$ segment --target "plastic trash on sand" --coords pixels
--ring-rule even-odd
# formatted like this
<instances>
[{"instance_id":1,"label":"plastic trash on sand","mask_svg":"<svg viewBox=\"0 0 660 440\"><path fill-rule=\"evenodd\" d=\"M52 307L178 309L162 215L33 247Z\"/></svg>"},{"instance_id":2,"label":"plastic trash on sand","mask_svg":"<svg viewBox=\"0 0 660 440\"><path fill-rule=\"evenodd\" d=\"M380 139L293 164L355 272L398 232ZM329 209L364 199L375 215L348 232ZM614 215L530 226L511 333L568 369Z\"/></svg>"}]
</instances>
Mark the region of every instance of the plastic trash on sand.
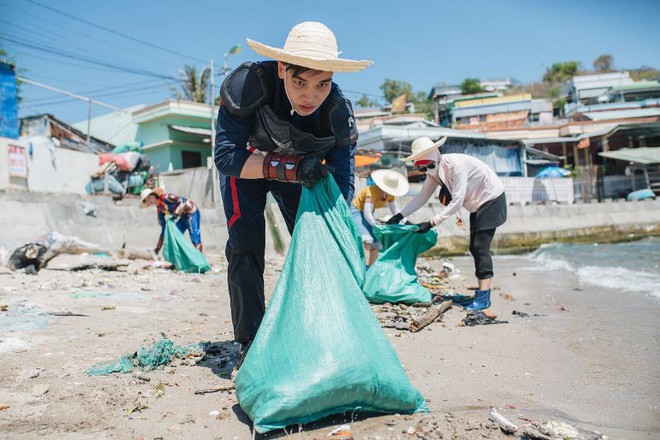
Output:
<instances>
[{"instance_id":1,"label":"plastic trash on sand","mask_svg":"<svg viewBox=\"0 0 660 440\"><path fill-rule=\"evenodd\" d=\"M411 384L398 358L360 289L364 279L363 253L360 238L347 205L333 179L329 176L318 183L311 189L303 188L295 229L281 274L261 325L235 380L237 398L242 408L253 421L255 430L261 433L295 424L307 423L332 414L355 410L380 413L410 413L429 410L423 398Z\"/></svg>"},{"instance_id":2,"label":"plastic trash on sand","mask_svg":"<svg viewBox=\"0 0 660 440\"><path fill-rule=\"evenodd\" d=\"M418 283L415 267L417 256L435 245L437 241L437 233L433 228L424 234L414 232L418 227L414 225L376 225L373 232L384 245L384 251L366 273L366 280L363 290L366 297L370 302L380 304L386 302L396 303L401 302L409 304L420 302L431 302L431 294L428 289Z\"/></svg>"},{"instance_id":3,"label":"plastic trash on sand","mask_svg":"<svg viewBox=\"0 0 660 440\"><path fill-rule=\"evenodd\" d=\"M189 242L177 227L175 222L171 218L167 220L165 228L162 252L165 259L173 264L179 272L194 273L204 273L211 268L206 257Z\"/></svg>"},{"instance_id":4,"label":"plastic trash on sand","mask_svg":"<svg viewBox=\"0 0 660 440\"><path fill-rule=\"evenodd\" d=\"M168 339L162 339L149 346L141 347L137 352L120 356L117 360L107 363L99 363L85 372L91 376L98 376L107 375L113 373L126 373L131 371L135 368L146 371L152 370L162 366L168 365L175 359L184 359L191 356L201 357L205 351L205 344L193 344L185 346L180 346Z\"/></svg>"}]
</instances>

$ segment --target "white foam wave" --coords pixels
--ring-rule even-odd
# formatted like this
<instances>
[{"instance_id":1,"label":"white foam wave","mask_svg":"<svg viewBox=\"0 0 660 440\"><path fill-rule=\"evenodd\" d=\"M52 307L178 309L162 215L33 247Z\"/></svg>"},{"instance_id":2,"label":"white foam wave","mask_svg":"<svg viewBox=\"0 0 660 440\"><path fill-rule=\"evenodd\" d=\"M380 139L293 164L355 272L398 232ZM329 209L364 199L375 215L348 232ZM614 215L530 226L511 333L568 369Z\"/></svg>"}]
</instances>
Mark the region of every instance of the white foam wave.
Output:
<instances>
[{"instance_id":1,"label":"white foam wave","mask_svg":"<svg viewBox=\"0 0 660 440\"><path fill-rule=\"evenodd\" d=\"M660 284L660 275L641 271L636 271L620 267L609 267L605 269L601 267L593 266L585 266L577 270L577 275L581 282L614 289L632 292L638 292L648 294L656 297L660 297L660 293L657 289Z\"/></svg>"}]
</instances>

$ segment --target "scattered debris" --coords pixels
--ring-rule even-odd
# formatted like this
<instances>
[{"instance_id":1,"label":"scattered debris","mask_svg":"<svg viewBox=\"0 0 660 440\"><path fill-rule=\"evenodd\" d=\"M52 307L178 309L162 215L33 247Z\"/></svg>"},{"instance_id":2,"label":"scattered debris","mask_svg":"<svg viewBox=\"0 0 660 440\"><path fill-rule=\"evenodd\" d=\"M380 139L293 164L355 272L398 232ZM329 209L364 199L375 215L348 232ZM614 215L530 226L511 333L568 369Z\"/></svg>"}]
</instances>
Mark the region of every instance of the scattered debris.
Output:
<instances>
[{"instance_id":1,"label":"scattered debris","mask_svg":"<svg viewBox=\"0 0 660 440\"><path fill-rule=\"evenodd\" d=\"M47 313L48 315L62 317L89 317L89 315L76 313L73 313L69 311L64 311L66 312L51 312Z\"/></svg>"},{"instance_id":2,"label":"scattered debris","mask_svg":"<svg viewBox=\"0 0 660 440\"><path fill-rule=\"evenodd\" d=\"M161 382L160 382L156 385L155 385L152 391L153 395L157 398L164 396L165 392L165 385Z\"/></svg>"},{"instance_id":3,"label":"scattered debris","mask_svg":"<svg viewBox=\"0 0 660 440\"><path fill-rule=\"evenodd\" d=\"M513 310L512 313L514 315L522 317L541 317L546 315L536 314L537 313L531 314L517 310Z\"/></svg>"},{"instance_id":4,"label":"scattered debris","mask_svg":"<svg viewBox=\"0 0 660 440\"><path fill-rule=\"evenodd\" d=\"M204 389L196 390L193 394L201 395L219 392L222 392L234 390L234 385L226 385L228 386L214 387L216 388Z\"/></svg>"},{"instance_id":5,"label":"scattered debris","mask_svg":"<svg viewBox=\"0 0 660 440\"><path fill-rule=\"evenodd\" d=\"M10 406L8 405L0 404L0 411L10 408Z\"/></svg>"},{"instance_id":6,"label":"scattered debris","mask_svg":"<svg viewBox=\"0 0 660 440\"><path fill-rule=\"evenodd\" d=\"M410 331L414 333L419 331L442 316L444 312L452 308L452 301L446 301L433 308L418 320L413 320L410 325Z\"/></svg>"},{"instance_id":7,"label":"scattered debris","mask_svg":"<svg viewBox=\"0 0 660 440\"><path fill-rule=\"evenodd\" d=\"M469 311L466 316L462 321L463 325L470 326L496 324L508 323L508 321L502 320L498 320L489 318L484 312L480 311Z\"/></svg>"},{"instance_id":8,"label":"scattered debris","mask_svg":"<svg viewBox=\"0 0 660 440\"><path fill-rule=\"evenodd\" d=\"M489 414L489 419L497 424L504 433L512 434L518 431L519 427L515 425L506 418L496 411L495 407L490 407Z\"/></svg>"},{"instance_id":9,"label":"scattered debris","mask_svg":"<svg viewBox=\"0 0 660 440\"><path fill-rule=\"evenodd\" d=\"M97 376L106 375L117 372L126 373L131 371L135 368L148 371L170 364L176 359L186 359L191 357L201 359L205 352L205 348L208 343L193 344L185 346L179 346L170 340L166 339L162 339L147 347L142 347L136 352L130 355L125 355L121 356L115 361L103 364L98 364L86 371L89 376Z\"/></svg>"},{"instance_id":10,"label":"scattered debris","mask_svg":"<svg viewBox=\"0 0 660 440\"><path fill-rule=\"evenodd\" d=\"M341 425L334 429L329 433L327 435L328 437L332 437L340 439L349 440L353 440L353 434L350 428L350 425Z\"/></svg>"}]
</instances>

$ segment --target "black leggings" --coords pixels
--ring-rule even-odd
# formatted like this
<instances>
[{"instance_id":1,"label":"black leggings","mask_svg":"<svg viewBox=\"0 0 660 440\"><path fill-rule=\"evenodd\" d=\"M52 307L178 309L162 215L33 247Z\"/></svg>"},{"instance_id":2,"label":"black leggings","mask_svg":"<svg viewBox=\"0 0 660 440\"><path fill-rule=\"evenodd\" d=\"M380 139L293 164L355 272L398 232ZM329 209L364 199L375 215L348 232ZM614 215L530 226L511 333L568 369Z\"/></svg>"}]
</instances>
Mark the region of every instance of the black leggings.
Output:
<instances>
[{"instance_id":1,"label":"black leggings","mask_svg":"<svg viewBox=\"0 0 660 440\"><path fill-rule=\"evenodd\" d=\"M490 252L491 243L496 229L490 229L470 232L470 240L469 249L474 259L475 269L475 276L479 279L489 279L493 277L493 264Z\"/></svg>"}]
</instances>

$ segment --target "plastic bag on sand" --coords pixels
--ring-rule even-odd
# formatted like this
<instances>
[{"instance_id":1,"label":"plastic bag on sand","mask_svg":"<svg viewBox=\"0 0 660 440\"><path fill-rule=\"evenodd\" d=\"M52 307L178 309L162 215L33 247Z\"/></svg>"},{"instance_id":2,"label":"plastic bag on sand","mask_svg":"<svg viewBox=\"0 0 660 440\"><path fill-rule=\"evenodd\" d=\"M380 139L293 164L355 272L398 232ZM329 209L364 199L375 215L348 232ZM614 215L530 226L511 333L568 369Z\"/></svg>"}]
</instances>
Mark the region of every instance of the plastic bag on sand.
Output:
<instances>
[{"instance_id":1,"label":"plastic bag on sand","mask_svg":"<svg viewBox=\"0 0 660 440\"><path fill-rule=\"evenodd\" d=\"M307 423L332 414L355 410L383 413L410 413L429 410L423 398L411 384L399 360L361 291L364 275L363 253L360 239L349 210L332 176L318 183L311 189L303 188L296 224L284 266L260 328L235 381L237 397L242 408L253 421L255 430L260 433L294 424Z\"/></svg>"},{"instance_id":2,"label":"plastic bag on sand","mask_svg":"<svg viewBox=\"0 0 660 440\"><path fill-rule=\"evenodd\" d=\"M196 249L177 227L173 219L169 218L166 223L162 250L164 258L175 266L178 271L189 273L206 273L211 267L206 258L200 251Z\"/></svg>"},{"instance_id":3,"label":"plastic bag on sand","mask_svg":"<svg viewBox=\"0 0 660 440\"><path fill-rule=\"evenodd\" d=\"M366 273L366 280L363 290L366 297L370 302L379 304L386 302L396 303L401 302L409 304L420 302L430 302L432 296L428 289L418 284L415 268L417 256L421 253L433 247L437 241L437 232L433 229L423 234L413 233L419 227L415 225L375 225L374 234L383 244L385 250Z\"/></svg>"}]
</instances>

